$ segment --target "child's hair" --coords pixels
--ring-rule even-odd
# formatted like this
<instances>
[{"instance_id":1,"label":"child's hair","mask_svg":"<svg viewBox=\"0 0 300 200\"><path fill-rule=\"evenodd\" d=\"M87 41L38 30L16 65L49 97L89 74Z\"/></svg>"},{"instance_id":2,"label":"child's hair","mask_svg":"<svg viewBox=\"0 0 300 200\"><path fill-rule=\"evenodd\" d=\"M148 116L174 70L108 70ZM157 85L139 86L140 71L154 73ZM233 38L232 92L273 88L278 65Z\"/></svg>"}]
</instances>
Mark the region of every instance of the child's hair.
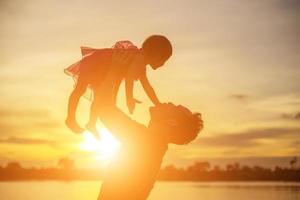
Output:
<instances>
[{"instance_id":1,"label":"child's hair","mask_svg":"<svg viewBox=\"0 0 300 200\"><path fill-rule=\"evenodd\" d=\"M165 36L159 35L153 35L149 37L143 42L142 47L148 57L155 57L159 59L160 60L165 61L169 59L169 58L172 54L172 46L170 42Z\"/></svg>"}]
</instances>

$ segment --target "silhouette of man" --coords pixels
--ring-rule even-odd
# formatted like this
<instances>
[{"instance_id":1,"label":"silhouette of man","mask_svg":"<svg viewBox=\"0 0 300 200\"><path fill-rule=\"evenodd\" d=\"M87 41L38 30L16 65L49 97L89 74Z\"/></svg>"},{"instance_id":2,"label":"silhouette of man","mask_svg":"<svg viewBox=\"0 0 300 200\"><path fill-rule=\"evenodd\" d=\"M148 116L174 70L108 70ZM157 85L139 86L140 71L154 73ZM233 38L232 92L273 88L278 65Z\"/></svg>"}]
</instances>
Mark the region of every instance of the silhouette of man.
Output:
<instances>
[{"instance_id":1,"label":"silhouette of man","mask_svg":"<svg viewBox=\"0 0 300 200\"><path fill-rule=\"evenodd\" d=\"M181 145L189 143L196 138L199 132L203 127L203 122L199 113L193 113L189 110L181 105L177 106L171 103L156 106L149 109L151 118L148 127L145 126L133 120L120 110L113 102L113 81L117 78L120 73L120 66L125 59L121 57L121 59L116 59L111 63L116 66L110 71L102 85L95 94L95 106L98 110L98 116L107 129L119 139L121 143L121 148L118 154L111 162L103 182L99 195L98 200L146 200L149 194L154 185L157 174L159 172L162 160L168 148L169 143Z\"/></svg>"}]
</instances>

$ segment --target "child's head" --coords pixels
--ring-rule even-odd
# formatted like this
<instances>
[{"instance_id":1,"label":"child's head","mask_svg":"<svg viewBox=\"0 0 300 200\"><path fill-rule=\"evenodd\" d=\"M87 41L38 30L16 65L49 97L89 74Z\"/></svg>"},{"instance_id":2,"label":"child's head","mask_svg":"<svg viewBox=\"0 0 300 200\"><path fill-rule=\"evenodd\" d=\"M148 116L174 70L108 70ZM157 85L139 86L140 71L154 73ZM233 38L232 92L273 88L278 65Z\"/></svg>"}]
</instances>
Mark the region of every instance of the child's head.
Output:
<instances>
[{"instance_id":1,"label":"child's head","mask_svg":"<svg viewBox=\"0 0 300 200\"><path fill-rule=\"evenodd\" d=\"M169 59L172 54L172 46L170 42L165 36L159 35L153 35L149 37L143 42L142 47L145 53L146 58L149 65L154 69L156 69L160 67Z\"/></svg>"}]
</instances>

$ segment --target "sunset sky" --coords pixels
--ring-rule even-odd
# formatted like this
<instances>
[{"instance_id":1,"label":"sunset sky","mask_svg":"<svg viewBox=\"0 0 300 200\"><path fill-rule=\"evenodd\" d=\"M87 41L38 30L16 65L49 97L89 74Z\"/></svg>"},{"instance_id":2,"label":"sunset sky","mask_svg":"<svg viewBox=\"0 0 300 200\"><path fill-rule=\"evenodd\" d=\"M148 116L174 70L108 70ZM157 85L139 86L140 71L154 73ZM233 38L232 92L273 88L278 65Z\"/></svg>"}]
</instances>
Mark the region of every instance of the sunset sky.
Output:
<instances>
[{"instance_id":1,"label":"sunset sky","mask_svg":"<svg viewBox=\"0 0 300 200\"><path fill-rule=\"evenodd\" d=\"M148 35L161 34L167 36L173 44L173 55L163 68L156 71L148 69L149 79L162 102L169 101L187 106L193 111L201 112L205 123L205 128L194 142L186 146L170 146L170 150L164 160L165 164L183 165L198 160L216 160L268 157L273 158L300 156L300 0L258 0L188 1L175 0L153 1L140 0L132 1L73 0L68 1L48 0L0 0L0 7L0 129L0 164L18 160L25 165L47 166L55 164L59 158L68 157L75 160L78 167L100 166L102 161L94 151L86 151L80 147L83 137L72 133L64 124L68 97L73 87L73 80L63 73L63 69L80 59L80 46L87 46L96 48L109 47L119 40L130 40L139 46ZM138 83L133 94L144 103L138 106L132 118L146 125L149 120L148 108L151 103ZM80 122L83 126L87 120L89 101L82 99L78 113ZM118 103L125 112L124 89L122 85Z\"/></svg>"}]
</instances>

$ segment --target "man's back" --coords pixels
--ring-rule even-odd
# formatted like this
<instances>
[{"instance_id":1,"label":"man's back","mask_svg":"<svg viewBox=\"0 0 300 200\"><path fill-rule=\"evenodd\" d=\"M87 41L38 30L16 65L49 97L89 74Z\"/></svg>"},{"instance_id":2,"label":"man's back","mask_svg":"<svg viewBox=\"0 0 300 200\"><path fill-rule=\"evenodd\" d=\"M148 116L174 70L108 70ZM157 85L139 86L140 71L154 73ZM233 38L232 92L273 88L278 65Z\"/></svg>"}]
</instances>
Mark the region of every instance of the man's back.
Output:
<instances>
[{"instance_id":1,"label":"man's back","mask_svg":"<svg viewBox=\"0 0 300 200\"><path fill-rule=\"evenodd\" d=\"M139 136L133 139L131 138L122 143L122 148L114 161L110 165L102 186L98 200L116 200L133 199L139 200L146 199L150 192L154 184L156 177L161 165L162 159L167 149L167 144L163 138L157 133L152 133L144 132L139 134Z\"/></svg>"}]
</instances>

